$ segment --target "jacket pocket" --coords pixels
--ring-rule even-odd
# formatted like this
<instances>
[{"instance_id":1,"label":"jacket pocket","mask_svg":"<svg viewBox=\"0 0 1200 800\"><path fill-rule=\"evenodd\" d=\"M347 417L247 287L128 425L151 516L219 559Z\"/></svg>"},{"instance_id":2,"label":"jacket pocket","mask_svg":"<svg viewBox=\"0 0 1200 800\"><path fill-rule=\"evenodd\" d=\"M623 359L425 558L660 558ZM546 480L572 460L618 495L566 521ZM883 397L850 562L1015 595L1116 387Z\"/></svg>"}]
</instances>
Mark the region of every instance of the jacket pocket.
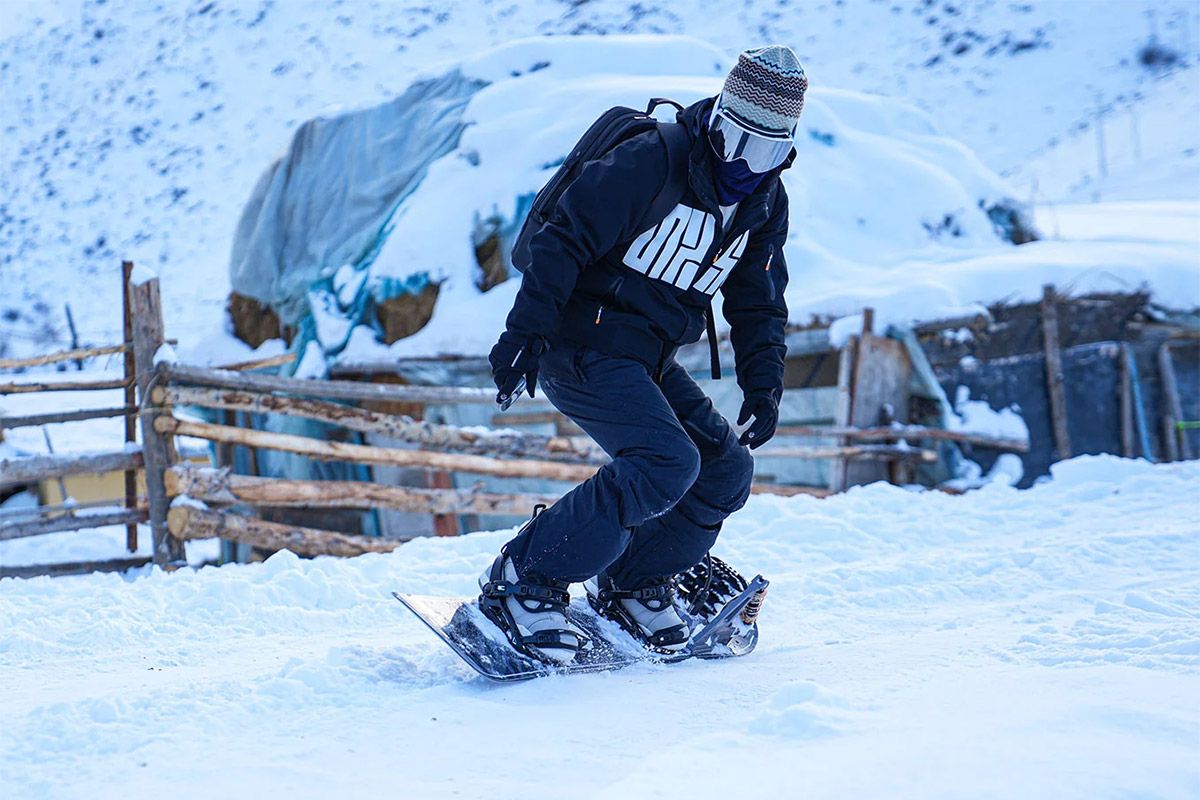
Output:
<instances>
[{"instance_id":1,"label":"jacket pocket","mask_svg":"<svg viewBox=\"0 0 1200 800\"><path fill-rule=\"evenodd\" d=\"M583 348L562 343L557 343L541 356L539 365L540 369L539 380L545 378L553 382L581 383L585 380L581 364Z\"/></svg>"}]
</instances>

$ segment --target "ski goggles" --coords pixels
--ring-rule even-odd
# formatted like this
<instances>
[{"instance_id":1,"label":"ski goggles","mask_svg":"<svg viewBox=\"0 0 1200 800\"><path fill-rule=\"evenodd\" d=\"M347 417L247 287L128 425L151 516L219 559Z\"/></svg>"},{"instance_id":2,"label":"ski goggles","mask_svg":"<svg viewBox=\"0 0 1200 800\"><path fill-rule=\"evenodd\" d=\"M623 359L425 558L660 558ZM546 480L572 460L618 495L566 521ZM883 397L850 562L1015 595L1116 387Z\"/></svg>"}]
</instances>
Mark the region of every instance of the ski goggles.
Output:
<instances>
[{"instance_id":1,"label":"ski goggles","mask_svg":"<svg viewBox=\"0 0 1200 800\"><path fill-rule=\"evenodd\" d=\"M751 171L758 173L767 173L784 162L794 146L794 132L766 131L735 115L730 110L720 108L719 99L712 112L709 124L709 138L717 155L728 163L740 159L744 160Z\"/></svg>"}]
</instances>

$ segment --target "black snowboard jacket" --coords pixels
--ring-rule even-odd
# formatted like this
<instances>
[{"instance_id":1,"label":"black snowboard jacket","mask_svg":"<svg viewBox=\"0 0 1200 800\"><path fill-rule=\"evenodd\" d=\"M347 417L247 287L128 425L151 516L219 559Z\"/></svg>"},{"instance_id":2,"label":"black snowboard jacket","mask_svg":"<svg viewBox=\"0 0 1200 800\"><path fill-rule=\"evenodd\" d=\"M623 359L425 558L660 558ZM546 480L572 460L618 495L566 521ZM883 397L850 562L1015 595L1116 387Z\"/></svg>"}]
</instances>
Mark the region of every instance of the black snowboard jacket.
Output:
<instances>
[{"instance_id":1,"label":"black snowboard jacket","mask_svg":"<svg viewBox=\"0 0 1200 800\"><path fill-rule=\"evenodd\" d=\"M795 152L737 207L732 225L724 235L712 174L712 153L703 126L714 99L704 99L683 110L677 118L689 134L690 148L687 169L670 176L666 146L655 130L634 137L587 165L563 194L552 217L530 241L531 258L506 326L515 335L574 342L611 355L635 358L655 376L680 345L697 342L705 329L705 313L719 288L723 296L722 314L730 324L738 384L746 394L758 390L782 391L787 311L783 295L788 279L783 247L788 231L788 199L778 174L791 165ZM644 219L655 196L669 179L681 200L663 220Z\"/></svg>"}]
</instances>

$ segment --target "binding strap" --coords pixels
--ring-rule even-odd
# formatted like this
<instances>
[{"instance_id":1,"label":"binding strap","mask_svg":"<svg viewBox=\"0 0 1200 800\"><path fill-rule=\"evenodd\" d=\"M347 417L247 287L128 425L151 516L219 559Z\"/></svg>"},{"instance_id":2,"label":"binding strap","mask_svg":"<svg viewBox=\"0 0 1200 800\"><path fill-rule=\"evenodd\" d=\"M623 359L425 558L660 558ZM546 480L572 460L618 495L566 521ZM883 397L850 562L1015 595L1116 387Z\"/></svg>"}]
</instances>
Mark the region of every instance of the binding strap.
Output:
<instances>
[{"instance_id":1,"label":"binding strap","mask_svg":"<svg viewBox=\"0 0 1200 800\"><path fill-rule=\"evenodd\" d=\"M501 580L487 582L482 588L482 593L489 598L514 597L520 599L529 599L542 601L554 605L567 606L570 600L569 591L553 587L512 582Z\"/></svg>"}]
</instances>

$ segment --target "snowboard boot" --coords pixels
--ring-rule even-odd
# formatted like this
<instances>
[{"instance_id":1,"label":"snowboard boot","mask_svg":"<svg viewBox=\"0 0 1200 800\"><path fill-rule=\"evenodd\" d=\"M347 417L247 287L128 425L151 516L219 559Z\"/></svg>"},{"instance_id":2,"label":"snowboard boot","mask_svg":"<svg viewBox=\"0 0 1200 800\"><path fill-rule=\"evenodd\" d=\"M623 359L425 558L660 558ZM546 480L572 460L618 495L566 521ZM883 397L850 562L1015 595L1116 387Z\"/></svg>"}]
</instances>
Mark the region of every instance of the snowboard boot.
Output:
<instances>
[{"instance_id":1,"label":"snowboard boot","mask_svg":"<svg viewBox=\"0 0 1200 800\"><path fill-rule=\"evenodd\" d=\"M651 650L670 655L683 649L688 643L691 630L675 606L675 587L672 580L644 580L634 589L619 589L607 575L602 574L585 582L589 603L599 615L614 621Z\"/></svg>"},{"instance_id":2,"label":"snowboard boot","mask_svg":"<svg viewBox=\"0 0 1200 800\"><path fill-rule=\"evenodd\" d=\"M502 553L479 578L480 593L479 602L482 612L501 629L515 649L550 665L560 665L572 661L584 642L584 634L567 620L566 611L570 601L567 583L559 581L532 582L520 579L511 558Z\"/></svg>"}]
</instances>

